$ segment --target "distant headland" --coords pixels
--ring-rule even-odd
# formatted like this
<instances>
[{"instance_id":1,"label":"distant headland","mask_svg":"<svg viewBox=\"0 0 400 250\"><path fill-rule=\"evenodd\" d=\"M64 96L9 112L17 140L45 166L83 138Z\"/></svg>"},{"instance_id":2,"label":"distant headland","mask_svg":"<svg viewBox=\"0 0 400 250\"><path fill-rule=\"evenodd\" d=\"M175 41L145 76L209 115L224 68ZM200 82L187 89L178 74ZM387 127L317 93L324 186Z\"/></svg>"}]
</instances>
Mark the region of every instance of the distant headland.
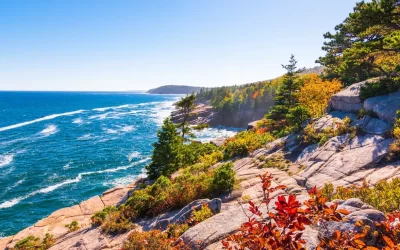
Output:
<instances>
[{"instance_id":1,"label":"distant headland","mask_svg":"<svg viewBox=\"0 0 400 250\"><path fill-rule=\"evenodd\" d=\"M162 86L152 89L149 90L145 93L156 94L190 94L194 92L195 93L199 92L202 87L198 87L182 85L164 85L166 86Z\"/></svg>"}]
</instances>

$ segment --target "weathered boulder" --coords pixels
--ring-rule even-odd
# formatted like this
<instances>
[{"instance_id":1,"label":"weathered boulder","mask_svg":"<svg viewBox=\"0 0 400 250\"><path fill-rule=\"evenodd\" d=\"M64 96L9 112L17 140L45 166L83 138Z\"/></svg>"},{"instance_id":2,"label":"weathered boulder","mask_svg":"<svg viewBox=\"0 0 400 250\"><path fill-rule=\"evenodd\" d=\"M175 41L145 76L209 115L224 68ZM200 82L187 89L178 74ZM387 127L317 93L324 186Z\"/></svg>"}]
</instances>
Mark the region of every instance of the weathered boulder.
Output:
<instances>
[{"instance_id":1,"label":"weathered boulder","mask_svg":"<svg viewBox=\"0 0 400 250\"><path fill-rule=\"evenodd\" d=\"M365 81L363 82L356 83L335 94L331 97L330 103L333 109L335 110L347 112L356 112L360 110L363 106L362 100L360 96L360 88L367 82Z\"/></svg>"},{"instance_id":2,"label":"weathered boulder","mask_svg":"<svg viewBox=\"0 0 400 250\"><path fill-rule=\"evenodd\" d=\"M196 200L190 203L180 210L180 211L173 215L173 217L160 220L156 222L154 228L157 229L165 230L169 224L177 223L179 224L184 222L188 220L192 214L193 211L196 211L201 209L205 204L208 205L209 209L215 214L219 213L221 210L221 206L222 202L220 199L216 198L211 200L207 199Z\"/></svg>"},{"instance_id":3,"label":"weathered boulder","mask_svg":"<svg viewBox=\"0 0 400 250\"><path fill-rule=\"evenodd\" d=\"M353 139L348 135L343 135L332 138L323 146L315 150L306 158L302 157L302 164L307 167L303 172L298 175L306 179L306 187L310 188L314 186L321 187L326 183L331 183L338 187L361 182L370 175L381 169L373 165L377 163L389 152L389 147L393 140L376 135L357 136Z\"/></svg>"},{"instance_id":4,"label":"weathered boulder","mask_svg":"<svg viewBox=\"0 0 400 250\"><path fill-rule=\"evenodd\" d=\"M350 118L353 121L357 119L357 117L354 113L348 112L337 111L333 111L327 115L324 116L315 121L312 125L316 130L318 132L320 132L324 130L329 127L334 127L335 123L342 122L342 120L346 117Z\"/></svg>"},{"instance_id":5,"label":"weathered boulder","mask_svg":"<svg viewBox=\"0 0 400 250\"><path fill-rule=\"evenodd\" d=\"M371 111L375 113L380 119L393 123L395 123L394 122L396 118L396 113L400 108L400 92L397 92L386 95L378 96L366 99L364 102L364 109L367 111Z\"/></svg>"},{"instance_id":6,"label":"weathered boulder","mask_svg":"<svg viewBox=\"0 0 400 250\"><path fill-rule=\"evenodd\" d=\"M358 221L363 221L364 225L367 225L371 227L371 231L374 231L376 227L373 223L382 221L386 219L383 213L377 210L372 208L367 204L363 202L359 199L352 198L339 205L337 209L345 209L351 213L344 217L344 221L340 222L333 222L333 221L322 223L318 229L319 233L319 237L323 238L327 237L331 237L332 233L336 230L343 232L356 231L362 231L354 224ZM376 245L376 239L372 238L366 243L370 245ZM309 249L315 249L314 247Z\"/></svg>"},{"instance_id":7,"label":"weathered boulder","mask_svg":"<svg viewBox=\"0 0 400 250\"><path fill-rule=\"evenodd\" d=\"M354 121L352 124L353 126L357 126L365 132L370 134L383 135L389 133L393 128L393 124L383 120L366 115L362 119Z\"/></svg>"}]
</instances>

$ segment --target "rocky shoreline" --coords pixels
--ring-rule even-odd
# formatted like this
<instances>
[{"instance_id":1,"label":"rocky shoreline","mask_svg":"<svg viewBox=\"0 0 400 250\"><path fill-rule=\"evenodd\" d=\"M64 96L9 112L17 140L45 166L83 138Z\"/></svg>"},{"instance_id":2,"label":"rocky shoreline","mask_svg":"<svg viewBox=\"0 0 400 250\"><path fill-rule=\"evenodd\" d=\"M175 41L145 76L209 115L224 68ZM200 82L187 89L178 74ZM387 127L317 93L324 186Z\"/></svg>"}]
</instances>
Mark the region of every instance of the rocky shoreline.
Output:
<instances>
[{"instance_id":1,"label":"rocky shoreline","mask_svg":"<svg viewBox=\"0 0 400 250\"><path fill-rule=\"evenodd\" d=\"M6 249L6 247L12 247L20 240L30 235L33 235L40 238L44 238L47 232L48 233L52 234L55 239L57 239L68 234L68 229L65 225L77 220L79 226L83 228L89 227L91 226L90 219L93 214L108 206L116 206L125 202L131 193L144 179L139 179L136 181L128 185L115 187L103 192L102 195L92 197L87 200L81 202L80 204L60 209L54 212L47 217L40 220L33 225L12 236L0 239L0 249Z\"/></svg>"},{"instance_id":2,"label":"rocky shoreline","mask_svg":"<svg viewBox=\"0 0 400 250\"><path fill-rule=\"evenodd\" d=\"M241 224L249 220L244 212L248 205L241 201L243 197L254 202L259 201L263 198L262 184L258 176L268 171L274 177L273 186L285 185L287 189L275 191L271 197L275 201L278 195L295 194L300 202L310 198L306 190L314 186L321 187L328 182L336 186L348 186L365 182L372 187L380 180L389 180L400 177L400 161L387 163L383 159L388 155L390 145L393 140L388 135L392 128L396 113L400 108L400 92L361 100L359 92L363 82L351 86L336 94L331 99L328 114L314 121L312 125L316 131L321 131L343 121L346 116L352 119L352 125L359 131L355 134L348 133L330 138L323 144L313 144L306 147L302 146L298 134L292 134L269 143L246 157L232 159L238 182L238 188L231 192L211 200L202 200L194 201L183 208L152 218L145 218L135 221L136 229L145 231L156 228L162 228L169 223L186 219L191 208L206 202L212 207L216 214L210 218L190 228L179 238L193 249L222 249L221 239L238 230ZM141 179L127 186L113 188L98 196L93 197L77 205L59 210L13 236L0 240L0 249L7 249L26 236L31 235L43 238L47 232L53 234L57 242L49 249L120 249L129 232L115 236L103 235L98 228L91 227L90 222L91 215L107 206L120 204L145 180ZM319 227L307 227L302 237L307 243L307 249L315 249L318 244L318 238L335 230L346 231L353 229L356 221L362 220L370 226L373 222L386 220L384 214L358 199L353 198L346 201L338 200L339 207L348 210L347 221L330 223ZM204 104L196 107L197 116L192 117L191 124L197 124L216 113L208 106ZM286 170L265 167L266 160L282 156L292 160ZM64 224L77 220L82 228L70 234ZM367 112L363 117L359 117L360 110ZM179 121L179 117L175 115L175 121Z\"/></svg>"},{"instance_id":3,"label":"rocky shoreline","mask_svg":"<svg viewBox=\"0 0 400 250\"><path fill-rule=\"evenodd\" d=\"M209 124L212 127L225 126L227 127L248 128L248 124L256 120L262 119L264 115L269 109L260 109L256 111L251 111L251 110L239 112L232 116L232 114L226 114L216 110L213 106L206 102L197 102L195 108L192 112L188 120L191 125ZM183 117L175 111L171 113L173 122L178 123L182 121Z\"/></svg>"}]
</instances>

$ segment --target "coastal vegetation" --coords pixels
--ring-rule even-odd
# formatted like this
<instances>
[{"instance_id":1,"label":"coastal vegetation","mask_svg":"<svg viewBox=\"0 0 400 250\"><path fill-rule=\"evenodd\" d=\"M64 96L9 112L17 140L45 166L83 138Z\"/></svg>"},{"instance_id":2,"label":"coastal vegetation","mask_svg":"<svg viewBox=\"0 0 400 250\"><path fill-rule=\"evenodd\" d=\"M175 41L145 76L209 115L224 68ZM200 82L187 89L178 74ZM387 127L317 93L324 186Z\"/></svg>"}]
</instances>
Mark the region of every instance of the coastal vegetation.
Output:
<instances>
[{"instance_id":1,"label":"coastal vegetation","mask_svg":"<svg viewBox=\"0 0 400 250\"><path fill-rule=\"evenodd\" d=\"M150 163L146 168L148 179L132 192L125 203L117 207L107 207L92 216L92 225L100 228L103 233L112 234L126 233L132 229L122 249L189 249L178 238L191 227L214 216L206 204L200 210L194 211L188 220L180 224L171 224L163 231L155 229L144 232L135 229L135 219L153 217L181 208L198 199L218 197L233 190L238 186L234 162L238 158L249 156L254 151L277 139L293 133L301 146L316 145L326 145L330 138L342 135L354 138L359 132L349 117L336 120L322 129L316 128L314 122L326 113L330 97L351 83L376 78L361 88L361 97L366 98L399 90L400 64L399 48L400 44L400 4L394 0L374 0L358 3L349 17L335 28L336 33L325 33L324 56L317 61L326 67L322 75L305 73L303 68L298 69L296 58L292 55L287 65L282 65L287 72L281 78L241 86L201 89L197 95L190 94L175 103L182 121L176 125L168 117L158 132ZM398 249L400 245L400 179L382 180L372 184L365 181L362 185L336 186L328 183L321 189L309 188L307 199L289 193L285 196L276 194L288 188L284 185L273 185L274 176L267 173L259 176L263 195L260 202L252 201L250 196L243 196L242 200L246 201L248 209L242 209L251 213L237 232L228 236L222 242L224 249L304 249L307 243L302 237L308 226L324 228L333 223L348 223L351 230L337 230L319 235L317 249L370 249ZM265 111L265 116L254 128L238 133L220 146L195 141L188 121L196 101L210 102L222 116L236 114L249 109ZM351 211L339 207L338 199L344 200L356 198L385 213L386 220L374 221L368 224L361 220L344 219ZM400 110L391 135L383 134L382 139L393 140L386 161L398 160L400 156ZM257 170L265 168L274 168L287 171L291 162L282 155L259 156L260 165ZM50 235L43 240L30 236L15 244L15 249L45 249L53 241ZM378 117L373 112L360 109L358 117ZM70 231L79 225L68 225ZM208 127L200 125L198 129ZM342 144L336 150L341 151Z\"/></svg>"},{"instance_id":2,"label":"coastal vegetation","mask_svg":"<svg viewBox=\"0 0 400 250\"><path fill-rule=\"evenodd\" d=\"M40 241L40 238L33 236L29 236L16 243L14 247L15 250L45 250L51 247L55 242L55 240L51 234L46 234L44 239Z\"/></svg>"},{"instance_id":3,"label":"coastal vegetation","mask_svg":"<svg viewBox=\"0 0 400 250\"><path fill-rule=\"evenodd\" d=\"M387 79L380 83L389 89L392 84L397 84L399 80L400 68L399 42L400 36L400 27L399 8L398 1L394 0L373 0L369 2L362 1L356 4L353 11L343 22L336 26L334 33L328 32L323 36L326 40L322 49L327 53L316 61L326 67L324 71L323 76L328 79L339 79L347 85L357 82L363 81L375 77L383 77Z\"/></svg>"},{"instance_id":4,"label":"coastal vegetation","mask_svg":"<svg viewBox=\"0 0 400 250\"><path fill-rule=\"evenodd\" d=\"M400 178L394 178L389 181L384 180L378 181L374 186L370 186L365 180L361 186L355 185L348 187L335 187L331 184L326 184L322 190L322 194L330 201L337 199L344 200L351 198L357 198L381 211L388 213L389 212L393 212L400 209Z\"/></svg>"},{"instance_id":5,"label":"coastal vegetation","mask_svg":"<svg viewBox=\"0 0 400 250\"><path fill-rule=\"evenodd\" d=\"M287 188L283 185L273 187L272 182L273 176L267 173L260 177L262 182L263 198L259 205L249 201L249 210L248 221L242 224L238 233L232 234L222 241L224 249L281 249L296 250L305 249L307 242L302 237L307 225L322 226L326 225L330 222L338 222L347 221L344 217L350 213L347 209L338 208L338 203L328 203L327 194L320 191L315 188L311 188L308 192L310 198L304 202L300 202L295 195L283 196L279 196L273 207L271 195L277 190ZM359 220L354 223L356 230L348 230L342 231L337 229L329 233L328 236L323 235L319 237L320 242L316 249L336 250L334 249L368 249L372 250L383 249L388 250L393 249L397 249L400 243L400 226L398 222L400 218L400 212L393 212L386 214L387 221L374 221L372 225L364 224L363 220ZM370 200L379 198L375 192L381 188L371 189L367 187L363 187L358 190L366 197L370 194L376 194ZM389 205L391 210L398 209L397 203L393 206ZM390 192L386 183L384 182L386 192ZM391 201L394 197L393 196L388 199L384 201ZM397 180L394 186L398 186ZM368 243L372 240L373 245Z\"/></svg>"},{"instance_id":6,"label":"coastal vegetation","mask_svg":"<svg viewBox=\"0 0 400 250\"><path fill-rule=\"evenodd\" d=\"M392 132L394 139L394 140L390 147L390 152L388 157L390 161L392 161L400 159L400 110L398 111L397 112L397 118L395 122L393 131Z\"/></svg>"}]
</instances>

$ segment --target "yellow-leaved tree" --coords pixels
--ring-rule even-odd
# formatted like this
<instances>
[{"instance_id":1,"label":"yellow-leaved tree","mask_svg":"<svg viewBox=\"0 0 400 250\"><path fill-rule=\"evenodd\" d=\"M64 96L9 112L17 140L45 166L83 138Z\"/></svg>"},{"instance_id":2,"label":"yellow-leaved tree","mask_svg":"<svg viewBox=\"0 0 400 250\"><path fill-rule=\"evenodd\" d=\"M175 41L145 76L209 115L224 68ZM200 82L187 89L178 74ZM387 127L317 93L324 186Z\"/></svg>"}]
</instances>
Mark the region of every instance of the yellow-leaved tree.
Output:
<instances>
[{"instance_id":1,"label":"yellow-leaved tree","mask_svg":"<svg viewBox=\"0 0 400 250\"><path fill-rule=\"evenodd\" d=\"M339 80L335 79L331 81L325 81L321 79L318 75L313 73L314 74L306 74L300 77L300 81L302 82L302 86L298 94L298 99L300 104L307 108L310 113L312 117L318 117L323 115L325 109L331 96L336 93L341 89L343 85Z\"/></svg>"}]
</instances>

